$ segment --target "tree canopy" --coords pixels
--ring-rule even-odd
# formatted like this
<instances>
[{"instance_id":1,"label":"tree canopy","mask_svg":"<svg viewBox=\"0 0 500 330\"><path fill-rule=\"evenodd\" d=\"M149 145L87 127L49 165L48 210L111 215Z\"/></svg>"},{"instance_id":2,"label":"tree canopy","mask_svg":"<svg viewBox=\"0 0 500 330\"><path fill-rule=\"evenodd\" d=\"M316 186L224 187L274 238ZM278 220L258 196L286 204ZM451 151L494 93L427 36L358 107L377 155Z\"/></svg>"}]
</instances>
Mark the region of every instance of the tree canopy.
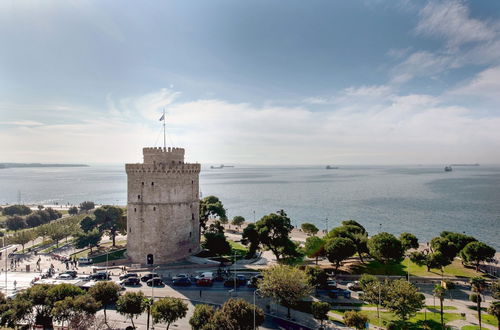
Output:
<instances>
[{"instance_id":1,"label":"tree canopy","mask_svg":"<svg viewBox=\"0 0 500 330\"><path fill-rule=\"evenodd\" d=\"M167 330L171 324L177 320L186 316L188 308L187 304L180 298L165 297L159 299L154 302L151 308L151 312L153 319L155 323L167 323Z\"/></svg>"},{"instance_id":2,"label":"tree canopy","mask_svg":"<svg viewBox=\"0 0 500 330\"><path fill-rule=\"evenodd\" d=\"M112 240L112 245L116 247L116 236L120 233L124 234L126 231L126 219L123 214L123 209L119 207L109 205L105 205L100 207L94 211L95 221L97 225L100 232L105 232Z\"/></svg>"},{"instance_id":3,"label":"tree canopy","mask_svg":"<svg viewBox=\"0 0 500 330\"><path fill-rule=\"evenodd\" d=\"M370 255L377 260L382 263L398 262L402 260L404 253L404 251L400 241L393 235L385 232L383 232L378 234L371 237L368 242L368 247Z\"/></svg>"},{"instance_id":4,"label":"tree canopy","mask_svg":"<svg viewBox=\"0 0 500 330\"><path fill-rule=\"evenodd\" d=\"M306 240L304 248L305 254L310 258L316 258L316 264L318 264L318 258L321 256L325 255L325 251L324 246L325 246L325 242L322 238L315 236L310 236L312 237L307 237Z\"/></svg>"},{"instance_id":5,"label":"tree canopy","mask_svg":"<svg viewBox=\"0 0 500 330\"><path fill-rule=\"evenodd\" d=\"M350 238L337 237L335 238L327 239L324 247L327 258L331 262L335 265L335 271L336 273L341 263L341 262L352 256L356 253L356 247L353 242Z\"/></svg>"},{"instance_id":6,"label":"tree canopy","mask_svg":"<svg viewBox=\"0 0 500 330\"><path fill-rule=\"evenodd\" d=\"M419 246L418 240L416 236L412 234L407 232L404 232L400 234L400 241L403 248L406 251L410 249L417 249Z\"/></svg>"},{"instance_id":7,"label":"tree canopy","mask_svg":"<svg viewBox=\"0 0 500 330\"><path fill-rule=\"evenodd\" d=\"M31 213L32 212L30 208L24 205L10 205L12 206L7 206L2 209L2 214L8 216L18 215L22 216L23 215L27 215Z\"/></svg>"},{"instance_id":8,"label":"tree canopy","mask_svg":"<svg viewBox=\"0 0 500 330\"><path fill-rule=\"evenodd\" d=\"M316 235L319 230L314 224L310 223L302 223L301 226L302 231L308 235Z\"/></svg>"},{"instance_id":9,"label":"tree canopy","mask_svg":"<svg viewBox=\"0 0 500 330\"><path fill-rule=\"evenodd\" d=\"M257 232L256 225L252 223L249 223L244 229L242 235L242 239L241 241L243 245L248 245L249 247L247 257L250 258L254 257L257 250L258 250L260 242L259 237L259 233Z\"/></svg>"},{"instance_id":10,"label":"tree canopy","mask_svg":"<svg viewBox=\"0 0 500 330\"><path fill-rule=\"evenodd\" d=\"M95 203L91 201L85 201L81 203L80 203L79 207L82 212L87 212L95 208Z\"/></svg>"},{"instance_id":11,"label":"tree canopy","mask_svg":"<svg viewBox=\"0 0 500 330\"><path fill-rule=\"evenodd\" d=\"M145 299L144 295L142 291L136 292L127 292L119 297L116 303L116 308L117 312L130 318L133 327L135 328L133 319L136 318L145 311L146 307Z\"/></svg>"},{"instance_id":12,"label":"tree canopy","mask_svg":"<svg viewBox=\"0 0 500 330\"><path fill-rule=\"evenodd\" d=\"M477 271L479 271L479 267L481 262L487 261L493 258L496 252L496 250L482 242L474 241L467 244L460 252L460 256L465 263L469 263L475 266Z\"/></svg>"},{"instance_id":13,"label":"tree canopy","mask_svg":"<svg viewBox=\"0 0 500 330\"><path fill-rule=\"evenodd\" d=\"M282 211L278 213L272 213L265 216L256 223L256 229L258 233L260 242L265 249L272 251L278 261L284 256L291 255L296 252L294 243L290 240L289 235L293 228L290 221L285 212Z\"/></svg>"},{"instance_id":14,"label":"tree canopy","mask_svg":"<svg viewBox=\"0 0 500 330\"><path fill-rule=\"evenodd\" d=\"M226 211L222 203L218 197L212 195L204 198L200 201L200 225L204 230L206 227L206 223L210 217L217 217L221 219L227 219Z\"/></svg>"},{"instance_id":15,"label":"tree canopy","mask_svg":"<svg viewBox=\"0 0 500 330\"><path fill-rule=\"evenodd\" d=\"M245 222L245 218L242 216L235 216L232 221L231 224L236 226L239 227Z\"/></svg>"}]
</instances>

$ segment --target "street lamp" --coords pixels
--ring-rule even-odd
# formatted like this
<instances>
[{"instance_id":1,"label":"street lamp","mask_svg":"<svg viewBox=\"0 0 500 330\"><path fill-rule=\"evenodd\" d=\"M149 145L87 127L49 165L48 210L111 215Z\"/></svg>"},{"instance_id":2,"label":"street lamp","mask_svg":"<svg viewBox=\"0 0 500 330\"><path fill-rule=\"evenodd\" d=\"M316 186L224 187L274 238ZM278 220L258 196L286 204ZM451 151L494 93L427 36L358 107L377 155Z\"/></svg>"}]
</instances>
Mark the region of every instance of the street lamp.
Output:
<instances>
[{"instance_id":1,"label":"street lamp","mask_svg":"<svg viewBox=\"0 0 500 330\"><path fill-rule=\"evenodd\" d=\"M256 294L258 290L259 292L259 289L256 289L253 293L253 302L254 306L253 315L253 321L254 327L253 325L254 330L256 329L256 307L257 309L256 302Z\"/></svg>"},{"instance_id":2,"label":"street lamp","mask_svg":"<svg viewBox=\"0 0 500 330\"><path fill-rule=\"evenodd\" d=\"M148 315L148 324L149 322L149 314L152 306L154 302L154 278L155 278L154 276L150 279L153 279L151 283L151 290L152 288L151 295L151 300ZM154 272L160 267L158 266L157 266L153 268L152 273L154 274ZM151 329L154 329L154 322L152 319Z\"/></svg>"},{"instance_id":3,"label":"street lamp","mask_svg":"<svg viewBox=\"0 0 500 330\"><path fill-rule=\"evenodd\" d=\"M5 294L7 297L7 283L8 269L7 271L8 263L8 249L5 248L5 236L2 237L3 241L3 249L5 250L4 254L5 252Z\"/></svg>"}]
</instances>

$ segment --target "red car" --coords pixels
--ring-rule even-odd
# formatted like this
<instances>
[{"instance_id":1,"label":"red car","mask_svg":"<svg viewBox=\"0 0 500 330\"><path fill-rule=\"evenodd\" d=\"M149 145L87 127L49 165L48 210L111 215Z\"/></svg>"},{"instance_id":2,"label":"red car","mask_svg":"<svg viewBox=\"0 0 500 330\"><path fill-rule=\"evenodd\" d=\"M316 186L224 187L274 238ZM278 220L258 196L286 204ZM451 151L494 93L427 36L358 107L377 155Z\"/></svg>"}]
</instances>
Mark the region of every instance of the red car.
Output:
<instances>
[{"instance_id":1,"label":"red car","mask_svg":"<svg viewBox=\"0 0 500 330\"><path fill-rule=\"evenodd\" d=\"M212 278L201 278L197 280L196 283L197 286L211 286L213 285L213 281Z\"/></svg>"}]
</instances>

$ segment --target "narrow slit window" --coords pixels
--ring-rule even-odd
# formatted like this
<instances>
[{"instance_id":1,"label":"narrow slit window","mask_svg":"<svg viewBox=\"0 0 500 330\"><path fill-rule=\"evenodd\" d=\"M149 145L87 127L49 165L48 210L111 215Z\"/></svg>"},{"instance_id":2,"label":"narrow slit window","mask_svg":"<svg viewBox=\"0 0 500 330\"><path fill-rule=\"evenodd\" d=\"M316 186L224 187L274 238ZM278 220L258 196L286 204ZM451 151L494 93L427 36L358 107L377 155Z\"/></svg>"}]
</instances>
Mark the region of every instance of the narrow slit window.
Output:
<instances>
[{"instance_id":1,"label":"narrow slit window","mask_svg":"<svg viewBox=\"0 0 500 330\"><path fill-rule=\"evenodd\" d=\"M153 207L153 211L156 211L156 207Z\"/></svg>"},{"instance_id":2,"label":"narrow slit window","mask_svg":"<svg viewBox=\"0 0 500 330\"><path fill-rule=\"evenodd\" d=\"M142 186L144 186L144 182L142 182Z\"/></svg>"},{"instance_id":3,"label":"narrow slit window","mask_svg":"<svg viewBox=\"0 0 500 330\"><path fill-rule=\"evenodd\" d=\"M195 219L194 214L193 212L192 214L192 220L194 220Z\"/></svg>"},{"instance_id":4,"label":"narrow slit window","mask_svg":"<svg viewBox=\"0 0 500 330\"><path fill-rule=\"evenodd\" d=\"M154 186L154 182L151 182L151 186Z\"/></svg>"},{"instance_id":5,"label":"narrow slit window","mask_svg":"<svg viewBox=\"0 0 500 330\"><path fill-rule=\"evenodd\" d=\"M141 195L138 195L138 199L142 198L141 197Z\"/></svg>"}]
</instances>

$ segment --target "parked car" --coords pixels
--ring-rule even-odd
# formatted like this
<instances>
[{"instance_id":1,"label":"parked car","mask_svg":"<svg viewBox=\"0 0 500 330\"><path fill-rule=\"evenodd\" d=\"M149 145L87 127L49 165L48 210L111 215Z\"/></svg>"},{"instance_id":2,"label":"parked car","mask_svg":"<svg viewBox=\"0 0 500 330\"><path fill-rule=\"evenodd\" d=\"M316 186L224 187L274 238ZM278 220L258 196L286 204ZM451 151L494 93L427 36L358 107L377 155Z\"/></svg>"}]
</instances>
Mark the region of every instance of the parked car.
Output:
<instances>
[{"instance_id":1,"label":"parked car","mask_svg":"<svg viewBox=\"0 0 500 330\"><path fill-rule=\"evenodd\" d=\"M329 290L328 294L330 298L336 299L337 298L340 296L342 296L347 299L350 299L351 297L351 291L347 290L337 289L331 289L333 290Z\"/></svg>"},{"instance_id":2,"label":"parked car","mask_svg":"<svg viewBox=\"0 0 500 330\"><path fill-rule=\"evenodd\" d=\"M63 273L56 277L56 279L61 280L71 280L74 278L69 274L67 274Z\"/></svg>"},{"instance_id":3,"label":"parked car","mask_svg":"<svg viewBox=\"0 0 500 330\"><path fill-rule=\"evenodd\" d=\"M146 282L147 285L150 286L163 286L164 284L162 280L158 277L154 277Z\"/></svg>"},{"instance_id":4,"label":"parked car","mask_svg":"<svg viewBox=\"0 0 500 330\"><path fill-rule=\"evenodd\" d=\"M140 286L141 284L141 282L139 278L137 277L128 277L122 280L121 279L121 284L125 286Z\"/></svg>"},{"instance_id":5,"label":"parked car","mask_svg":"<svg viewBox=\"0 0 500 330\"><path fill-rule=\"evenodd\" d=\"M189 278L191 277L187 274L177 274L177 275L172 278L174 279L185 278Z\"/></svg>"},{"instance_id":6,"label":"parked car","mask_svg":"<svg viewBox=\"0 0 500 330\"><path fill-rule=\"evenodd\" d=\"M174 286L189 286L192 284L190 279L187 277L177 277L173 278L172 282Z\"/></svg>"},{"instance_id":7,"label":"parked car","mask_svg":"<svg viewBox=\"0 0 500 330\"><path fill-rule=\"evenodd\" d=\"M110 275L106 272L96 272L98 273L91 274L91 279L94 280L108 280L110 279Z\"/></svg>"},{"instance_id":8,"label":"parked car","mask_svg":"<svg viewBox=\"0 0 500 330\"><path fill-rule=\"evenodd\" d=\"M224 281L224 286L227 287L232 287L234 288L235 286L238 287L240 286L240 282L236 279L235 281L234 277L232 277ZM235 284L236 281L236 286Z\"/></svg>"},{"instance_id":9,"label":"parked car","mask_svg":"<svg viewBox=\"0 0 500 330\"><path fill-rule=\"evenodd\" d=\"M241 274L237 274L236 277L237 282L238 280L238 285L245 286L247 282L247 278L243 275Z\"/></svg>"},{"instance_id":10,"label":"parked car","mask_svg":"<svg viewBox=\"0 0 500 330\"><path fill-rule=\"evenodd\" d=\"M334 280L327 280L326 287L327 291L328 290L336 289L337 287L337 282Z\"/></svg>"},{"instance_id":11,"label":"parked car","mask_svg":"<svg viewBox=\"0 0 500 330\"><path fill-rule=\"evenodd\" d=\"M79 266L92 264L92 259L90 258L82 257L78 259L78 264Z\"/></svg>"},{"instance_id":12,"label":"parked car","mask_svg":"<svg viewBox=\"0 0 500 330\"><path fill-rule=\"evenodd\" d=\"M355 291L361 291L362 289L359 283L359 281L354 281L356 282L351 282L347 284L347 288L350 290Z\"/></svg>"},{"instance_id":13,"label":"parked car","mask_svg":"<svg viewBox=\"0 0 500 330\"><path fill-rule=\"evenodd\" d=\"M196 285L199 286L212 286L213 284L213 279L208 277L204 277L196 280Z\"/></svg>"},{"instance_id":14,"label":"parked car","mask_svg":"<svg viewBox=\"0 0 500 330\"><path fill-rule=\"evenodd\" d=\"M72 270L68 270L60 274L69 274L72 278L76 278L77 276L77 271Z\"/></svg>"},{"instance_id":15,"label":"parked car","mask_svg":"<svg viewBox=\"0 0 500 330\"><path fill-rule=\"evenodd\" d=\"M259 280L261 280L265 277L261 274L257 274L259 275L252 276L247 282L247 286L251 288L256 288Z\"/></svg>"},{"instance_id":16,"label":"parked car","mask_svg":"<svg viewBox=\"0 0 500 330\"><path fill-rule=\"evenodd\" d=\"M147 282L148 280L156 277L160 277L159 274L155 273L149 273L145 274L145 275L141 277L141 281L143 282Z\"/></svg>"},{"instance_id":17,"label":"parked car","mask_svg":"<svg viewBox=\"0 0 500 330\"><path fill-rule=\"evenodd\" d=\"M91 275L81 275L79 276L75 279L82 281L90 281L91 279Z\"/></svg>"},{"instance_id":18,"label":"parked car","mask_svg":"<svg viewBox=\"0 0 500 330\"><path fill-rule=\"evenodd\" d=\"M124 274L120 276L119 277L120 280L124 280L131 277L138 277L138 274L136 273L128 273Z\"/></svg>"},{"instance_id":19,"label":"parked car","mask_svg":"<svg viewBox=\"0 0 500 330\"><path fill-rule=\"evenodd\" d=\"M200 274L201 275L196 276L196 280L204 278L213 278L213 272L204 272Z\"/></svg>"}]
</instances>

